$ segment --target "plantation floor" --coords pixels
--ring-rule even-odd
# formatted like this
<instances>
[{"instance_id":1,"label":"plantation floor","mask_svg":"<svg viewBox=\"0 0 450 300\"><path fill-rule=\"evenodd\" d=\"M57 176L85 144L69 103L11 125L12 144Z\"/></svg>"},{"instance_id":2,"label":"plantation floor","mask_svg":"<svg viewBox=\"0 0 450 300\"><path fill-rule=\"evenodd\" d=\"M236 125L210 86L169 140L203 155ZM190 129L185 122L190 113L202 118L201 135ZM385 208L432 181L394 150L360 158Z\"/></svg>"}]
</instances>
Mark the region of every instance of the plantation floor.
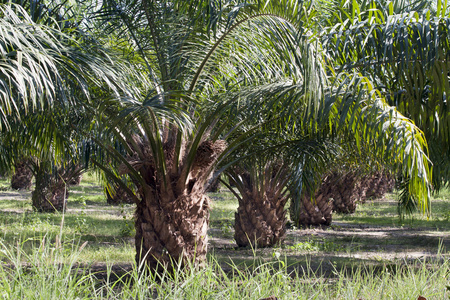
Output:
<instances>
[{"instance_id":1,"label":"plantation floor","mask_svg":"<svg viewBox=\"0 0 450 300\"><path fill-rule=\"evenodd\" d=\"M237 264L252 264L255 259L266 261L276 259L281 261L297 271L311 269L323 274L330 276L344 268L354 268L360 266L377 266L382 267L410 263L418 261L441 259L450 257L446 249L450 249L450 224L449 220L450 200L448 189L435 197L432 206L433 212L430 219L421 214L415 214L400 220L397 211L397 203L393 194L388 196L384 199L372 200L358 206L357 211L351 215L334 215L332 226L323 227L296 229L289 229L284 243L278 247L263 249L237 249L232 237L233 233L232 224L223 219L216 223L213 217L210 232L210 241L215 258L221 261L228 261ZM217 207L222 207L217 202L223 201L224 196L213 196L215 199L213 211Z\"/></svg>"},{"instance_id":2,"label":"plantation floor","mask_svg":"<svg viewBox=\"0 0 450 300\"><path fill-rule=\"evenodd\" d=\"M209 255L211 259L218 261L226 271L228 265L254 266L255 262L278 261L294 270L313 270L331 278L336 271L361 266L374 266L382 268L389 266L436 258L442 259L449 256L446 249L450 249L450 190L445 190L433 199L433 215L430 220L419 213L401 220L397 213L395 195L390 195L385 199L369 201L358 206L356 213L351 215L334 215L332 226L321 228L289 229L284 243L277 247L261 249L238 249L233 239L233 221L238 202L226 191L210 194L212 206L209 234ZM32 244L40 243L43 237L54 242L58 234L73 242L65 242L65 248L77 248L87 242L78 263L100 273L109 265L114 265L113 270L117 272L128 271L132 268L134 257L133 205L115 206L108 206L100 186L91 176L79 186L72 187L63 226L61 214L38 214L31 211L31 192L22 192L12 191L7 188L7 181L0 182L0 228L3 235L3 243L13 246L19 241Z\"/></svg>"}]
</instances>

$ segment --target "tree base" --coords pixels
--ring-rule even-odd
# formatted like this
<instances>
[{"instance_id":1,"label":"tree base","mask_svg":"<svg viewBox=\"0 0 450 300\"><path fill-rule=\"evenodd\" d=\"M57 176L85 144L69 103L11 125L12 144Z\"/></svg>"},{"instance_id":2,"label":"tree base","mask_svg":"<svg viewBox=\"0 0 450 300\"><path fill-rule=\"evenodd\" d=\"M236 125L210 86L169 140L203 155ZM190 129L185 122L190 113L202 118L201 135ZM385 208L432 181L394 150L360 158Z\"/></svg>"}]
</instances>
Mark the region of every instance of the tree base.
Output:
<instances>
[{"instance_id":1,"label":"tree base","mask_svg":"<svg viewBox=\"0 0 450 300\"><path fill-rule=\"evenodd\" d=\"M154 204L149 204L155 201L142 201L137 205L135 217L135 222L136 234L135 238L136 252L136 261L139 266L146 267L153 271L159 272L163 269L169 270L175 267L197 266L201 264L206 260L207 244L207 230L209 222L209 199L204 195L198 195L199 199L191 200L192 195L188 197L184 196L172 201L163 202L170 204L164 207L158 206ZM192 205L196 203L201 205Z\"/></svg>"}]
</instances>

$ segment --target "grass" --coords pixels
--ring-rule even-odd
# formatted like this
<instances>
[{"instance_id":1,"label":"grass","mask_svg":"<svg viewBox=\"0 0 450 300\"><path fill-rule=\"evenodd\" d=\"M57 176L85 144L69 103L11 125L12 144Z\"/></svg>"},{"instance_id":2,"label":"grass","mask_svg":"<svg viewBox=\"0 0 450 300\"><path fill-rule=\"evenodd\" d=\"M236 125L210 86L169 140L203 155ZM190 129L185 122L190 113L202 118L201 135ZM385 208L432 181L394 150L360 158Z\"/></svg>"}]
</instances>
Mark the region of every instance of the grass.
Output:
<instances>
[{"instance_id":1,"label":"grass","mask_svg":"<svg viewBox=\"0 0 450 300\"><path fill-rule=\"evenodd\" d=\"M95 262L128 263L134 260L134 247L131 242L134 235L133 213L134 209L132 205L116 206L111 206L106 203L106 199L95 177L88 174L79 186L71 187L68 200L68 210L64 217L62 237L66 242L64 247L70 248L79 241L88 242L80 258L86 262ZM53 242L60 233L63 217L62 213L37 213L32 211L30 193L25 197L26 193L22 192L6 191L0 201L0 235L7 244L14 245L18 240L25 241L23 248L28 249L44 237ZM7 185L8 180L2 179L0 183L0 187ZM8 199L9 195L14 199Z\"/></svg>"},{"instance_id":2,"label":"grass","mask_svg":"<svg viewBox=\"0 0 450 300\"><path fill-rule=\"evenodd\" d=\"M424 214L418 212L414 214L405 217L401 219L398 214L396 196L395 194L389 194L382 201L378 200L369 200L363 205L359 205L355 213L350 215L337 215L333 216L333 221L349 223L357 225L380 226L384 226L388 225L398 227L421 228L439 228L446 231L450 231L450 188L442 190L440 193L433 195L431 203L431 214L429 218Z\"/></svg>"},{"instance_id":3,"label":"grass","mask_svg":"<svg viewBox=\"0 0 450 300\"><path fill-rule=\"evenodd\" d=\"M415 299L421 294L428 299L449 299L450 295L448 290L450 269L447 249L450 245L450 193L448 189L433 197L431 220L419 214L399 220L394 194L385 199L371 201L359 206L353 215L334 215L332 227L289 230L285 243L277 247L261 249L236 249L233 240L233 223L237 202L228 191L210 194L212 208L209 234L211 245L206 266L200 270L194 268L175 274L143 276L133 264L135 251L134 244L133 205L111 206L107 204L101 188L92 174L84 177L80 186L71 187L63 225L63 214L39 214L32 211L30 194L8 190L8 180L0 180L0 259L3 263L0 268L0 297L7 299L180 299L259 299L273 295L283 299Z\"/></svg>"},{"instance_id":4,"label":"grass","mask_svg":"<svg viewBox=\"0 0 450 300\"><path fill-rule=\"evenodd\" d=\"M450 295L447 287L450 268L448 260L432 261L424 261L399 266L367 267L358 267L350 272L334 269L334 278L328 278L314 272L310 269L304 269L302 273L290 270L286 262L280 259L270 262L260 263L245 270L233 264L226 271L215 260L210 260L206 267L199 269L191 268L175 274L147 274L138 272L136 268L116 278L109 267L102 277L86 268L80 268L77 264L85 244L78 245L70 251L66 251L57 243L53 244L43 239L40 245L34 249L30 254L19 247L13 251L6 245L0 243L0 257L9 264L0 266L0 294L3 299L260 299L274 295L279 299L414 299L421 295L429 299L447 299Z\"/></svg>"}]
</instances>

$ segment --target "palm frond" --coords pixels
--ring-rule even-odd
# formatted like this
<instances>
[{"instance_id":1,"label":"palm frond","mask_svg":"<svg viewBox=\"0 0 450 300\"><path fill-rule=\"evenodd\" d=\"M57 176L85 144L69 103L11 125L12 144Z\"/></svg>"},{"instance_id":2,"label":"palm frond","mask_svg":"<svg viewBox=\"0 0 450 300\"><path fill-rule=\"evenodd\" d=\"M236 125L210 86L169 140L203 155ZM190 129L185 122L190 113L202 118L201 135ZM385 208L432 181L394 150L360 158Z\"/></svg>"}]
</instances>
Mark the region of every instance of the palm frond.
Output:
<instances>
[{"instance_id":1,"label":"palm frond","mask_svg":"<svg viewBox=\"0 0 450 300\"><path fill-rule=\"evenodd\" d=\"M323 37L324 47L329 54L331 59L336 62L338 71L356 70L369 78L386 99L389 105L393 105L406 117L412 119L423 132L428 141L439 141L440 151L429 151L430 158L436 166L433 170L433 184L436 189L449 180L445 171L449 166L442 167L441 163L448 163L446 157L450 147L450 136L448 124L450 116L446 96L450 91L450 87L448 78L449 48L449 37L448 30L450 22L446 14L441 12L447 9L443 3L439 3L439 13L431 8L427 1L405 5L403 10L395 9L392 4L386 5L373 2L370 9L365 8L363 18L353 19L346 23L342 22L326 29L326 33Z\"/></svg>"}]
</instances>

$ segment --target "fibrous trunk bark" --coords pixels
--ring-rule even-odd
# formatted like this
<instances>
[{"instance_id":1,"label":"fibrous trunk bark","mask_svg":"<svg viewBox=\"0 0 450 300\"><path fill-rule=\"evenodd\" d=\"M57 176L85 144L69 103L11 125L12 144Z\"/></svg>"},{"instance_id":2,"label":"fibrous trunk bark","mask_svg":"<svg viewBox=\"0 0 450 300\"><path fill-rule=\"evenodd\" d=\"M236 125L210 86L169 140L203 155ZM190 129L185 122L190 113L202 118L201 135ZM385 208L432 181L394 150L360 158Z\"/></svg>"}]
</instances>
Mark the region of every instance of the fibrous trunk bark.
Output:
<instances>
[{"instance_id":1,"label":"fibrous trunk bark","mask_svg":"<svg viewBox=\"0 0 450 300\"><path fill-rule=\"evenodd\" d=\"M219 192L220 188L220 176L216 176L208 181L206 187L206 192L210 192L214 193Z\"/></svg>"},{"instance_id":2,"label":"fibrous trunk bark","mask_svg":"<svg viewBox=\"0 0 450 300\"><path fill-rule=\"evenodd\" d=\"M395 180L393 176L386 172L376 172L369 175L364 176L361 180L361 185L360 183L361 189L361 203L369 199L376 199L381 198L387 193L392 192L395 186Z\"/></svg>"},{"instance_id":3,"label":"fibrous trunk bark","mask_svg":"<svg viewBox=\"0 0 450 300\"><path fill-rule=\"evenodd\" d=\"M373 199L382 197L387 192L391 192L394 186L394 181L390 175L386 172L377 171L367 175L362 175L357 171L344 172L333 172L324 178L318 192L316 192L316 198L319 194L325 199L332 199L332 203L333 211L346 214L350 214L355 212L358 202L363 202L367 199Z\"/></svg>"},{"instance_id":4,"label":"fibrous trunk bark","mask_svg":"<svg viewBox=\"0 0 450 300\"><path fill-rule=\"evenodd\" d=\"M207 249L207 232L209 221L209 198L204 194L185 194L173 199L167 195L159 195L147 188L142 193L143 199L137 206L135 215L136 219L135 225L136 231L135 243L136 247L136 259L140 264L143 260L147 266L152 270L157 270L161 268L171 268L180 264L185 267L188 264L198 265L205 260Z\"/></svg>"},{"instance_id":5,"label":"fibrous trunk bark","mask_svg":"<svg viewBox=\"0 0 450 300\"><path fill-rule=\"evenodd\" d=\"M273 198L269 195L263 198L255 197L243 197L239 204L238 210L235 214L235 223L234 227L235 231L234 237L238 246L243 247L250 246L267 247L279 244L284 240L286 233L286 212L284 208L286 201L284 198L278 197Z\"/></svg>"},{"instance_id":6,"label":"fibrous trunk bark","mask_svg":"<svg viewBox=\"0 0 450 300\"><path fill-rule=\"evenodd\" d=\"M286 233L286 212L284 208L288 198L288 192L285 188L288 178L286 170L282 163L274 160L264 164L256 162L250 162L244 167L234 167L227 171L229 182L234 184L240 192L236 194L239 204L235 217L235 222L234 226L235 232L234 237L238 246L243 247L250 246L267 247L279 244L284 240Z\"/></svg>"},{"instance_id":7,"label":"fibrous trunk bark","mask_svg":"<svg viewBox=\"0 0 450 300\"><path fill-rule=\"evenodd\" d=\"M296 226L301 227L326 225L327 226L331 224L332 220L332 208L331 201L320 194L318 194L313 198L307 193L303 193L300 199L295 200L297 206L292 202L290 208L290 216Z\"/></svg>"},{"instance_id":8,"label":"fibrous trunk bark","mask_svg":"<svg viewBox=\"0 0 450 300\"><path fill-rule=\"evenodd\" d=\"M309 225L330 225L332 218L331 211L339 213L350 214L355 212L358 202L363 202L369 198L377 198L392 190L394 186L394 181L390 175L386 172L375 172L371 174L362 176L360 171L355 171L341 172L335 171L324 177L320 186L316 192L313 199L307 194L304 194L300 202L300 207L295 208L291 204L291 219L298 225L308 226Z\"/></svg>"},{"instance_id":9,"label":"fibrous trunk bark","mask_svg":"<svg viewBox=\"0 0 450 300\"><path fill-rule=\"evenodd\" d=\"M350 172L344 173L334 172L324 178L320 188L316 195L321 195L325 199L332 199L332 203L333 211L339 213L350 214L355 212L357 206L357 202L360 201L363 193L361 186L360 176L355 172Z\"/></svg>"},{"instance_id":10,"label":"fibrous trunk bark","mask_svg":"<svg viewBox=\"0 0 450 300\"><path fill-rule=\"evenodd\" d=\"M62 211L66 208L68 193L69 182L74 178L80 175L82 168L78 166L72 166L52 171L52 169L47 163L37 163L34 168L35 178L35 189L32 193L32 203L33 209L39 212L51 212Z\"/></svg>"},{"instance_id":11,"label":"fibrous trunk bark","mask_svg":"<svg viewBox=\"0 0 450 300\"><path fill-rule=\"evenodd\" d=\"M39 168L36 173L35 189L32 193L32 203L33 209L39 212L48 212L63 211L66 206L67 201L68 193L67 187L63 180L54 175L49 172L44 168Z\"/></svg>"},{"instance_id":12,"label":"fibrous trunk bark","mask_svg":"<svg viewBox=\"0 0 450 300\"><path fill-rule=\"evenodd\" d=\"M28 189L31 187L33 174L31 169L30 166L30 161L26 159L25 159L18 162L14 165L15 171L11 179L11 188L15 190Z\"/></svg>"},{"instance_id":13,"label":"fibrous trunk bark","mask_svg":"<svg viewBox=\"0 0 450 300\"><path fill-rule=\"evenodd\" d=\"M142 177L143 182L132 178L137 190L135 201L137 205L135 216L135 224L136 234L135 238L136 254L136 260L139 266L147 266L152 270L171 269L180 266L198 265L206 259L207 245L207 230L209 222L209 200L205 192L205 184L211 174L218 156L226 149L226 142L219 140L214 142L210 141L202 142L195 151L192 162L188 164L188 152L183 144L179 153L180 158L176 159L175 153L177 148L173 139L168 139L163 146L165 155L155 159L148 141L135 135L130 145L134 147L136 153L129 153L128 162ZM120 175L129 174L131 169L123 163L119 168ZM161 159L165 160L166 173L157 172L162 163Z\"/></svg>"}]
</instances>

